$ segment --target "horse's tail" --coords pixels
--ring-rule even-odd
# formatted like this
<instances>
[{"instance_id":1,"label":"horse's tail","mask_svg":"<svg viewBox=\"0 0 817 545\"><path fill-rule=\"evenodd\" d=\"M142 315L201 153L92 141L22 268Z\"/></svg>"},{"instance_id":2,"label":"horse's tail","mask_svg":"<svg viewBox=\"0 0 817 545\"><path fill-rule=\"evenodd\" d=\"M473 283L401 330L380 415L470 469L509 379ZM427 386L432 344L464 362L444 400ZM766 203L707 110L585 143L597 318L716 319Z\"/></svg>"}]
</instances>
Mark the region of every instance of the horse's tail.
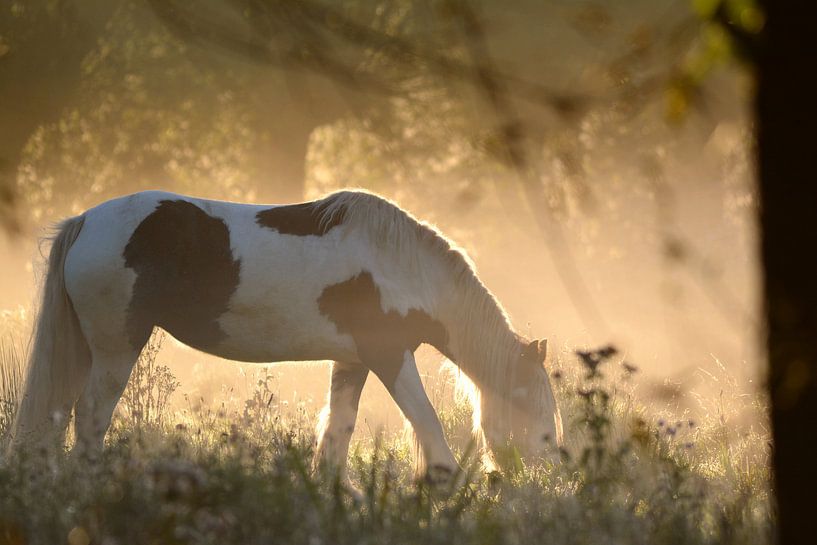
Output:
<instances>
[{"instance_id":1,"label":"horse's tail","mask_svg":"<svg viewBox=\"0 0 817 545\"><path fill-rule=\"evenodd\" d=\"M84 214L66 220L59 224L56 235L53 239L47 264L38 317L33 332L26 376L20 403L11 437L12 448L23 443L51 444L63 439L71 409L79 394L91 364L90 351L65 286L64 269L67 254L79 235L84 223Z\"/></svg>"}]
</instances>

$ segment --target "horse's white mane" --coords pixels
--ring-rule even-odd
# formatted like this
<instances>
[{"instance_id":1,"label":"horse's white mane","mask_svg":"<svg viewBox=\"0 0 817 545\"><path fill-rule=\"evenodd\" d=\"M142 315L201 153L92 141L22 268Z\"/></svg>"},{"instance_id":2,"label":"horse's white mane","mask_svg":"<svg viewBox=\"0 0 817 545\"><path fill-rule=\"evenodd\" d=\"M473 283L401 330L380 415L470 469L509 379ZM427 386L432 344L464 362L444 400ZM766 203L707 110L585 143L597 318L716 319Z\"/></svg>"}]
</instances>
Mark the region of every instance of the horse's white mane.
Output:
<instances>
[{"instance_id":1,"label":"horse's white mane","mask_svg":"<svg viewBox=\"0 0 817 545\"><path fill-rule=\"evenodd\" d=\"M423 263L417 256L428 255L439 258L450 271L453 290L453 312L444 323L450 334L458 339L457 363L476 386L478 395L470 397L475 411L474 421L476 430L481 426L483 417L499 421L503 416L496 414L481 414L479 397L486 387L496 392L509 392L513 379L512 365L519 353L521 338L514 332L508 316L498 301L477 276L473 263L464 251L447 239L434 226L418 220L391 201L363 190L345 190L327 195L322 201L321 222L328 222L342 214L344 225L351 229L359 229L368 233L372 242L418 276L424 276Z\"/></svg>"},{"instance_id":2,"label":"horse's white mane","mask_svg":"<svg viewBox=\"0 0 817 545\"><path fill-rule=\"evenodd\" d=\"M408 212L387 199L364 190L344 190L329 194L321 200L321 214L319 221L325 225L342 214L344 224L348 229L365 231L381 251L389 252L392 258L410 269L413 274L423 275L426 264L417 256L430 255L435 257L448 268L454 285L461 297L458 319L469 329L476 328L480 331L468 331L484 336L490 332L485 329L513 330L509 317L498 301L477 276L474 264L465 251L448 239L435 227L414 217Z\"/></svg>"}]
</instances>

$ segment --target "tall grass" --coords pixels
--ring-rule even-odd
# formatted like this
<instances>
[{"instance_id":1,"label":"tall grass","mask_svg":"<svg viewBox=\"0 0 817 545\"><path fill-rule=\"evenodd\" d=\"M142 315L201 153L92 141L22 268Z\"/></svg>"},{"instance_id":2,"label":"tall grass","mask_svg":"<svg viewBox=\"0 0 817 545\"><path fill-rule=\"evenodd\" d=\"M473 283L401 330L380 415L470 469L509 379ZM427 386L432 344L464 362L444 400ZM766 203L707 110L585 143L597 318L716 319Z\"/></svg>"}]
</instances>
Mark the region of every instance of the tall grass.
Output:
<instances>
[{"instance_id":1,"label":"tall grass","mask_svg":"<svg viewBox=\"0 0 817 545\"><path fill-rule=\"evenodd\" d=\"M24 376L23 377L25 359L22 347L11 338L1 338L0 343L0 451L4 450L5 440L9 434L14 421L14 416L20 400Z\"/></svg>"},{"instance_id":2,"label":"tall grass","mask_svg":"<svg viewBox=\"0 0 817 545\"><path fill-rule=\"evenodd\" d=\"M127 386L120 399L118 406L118 412L121 418L137 427L154 426L161 426L166 415L170 397L176 390L180 384L167 366L161 364L157 359L165 336L164 332L156 328L141 353L131 373Z\"/></svg>"},{"instance_id":3,"label":"tall grass","mask_svg":"<svg viewBox=\"0 0 817 545\"><path fill-rule=\"evenodd\" d=\"M300 543L317 544L372 543L509 544L545 543L586 544L613 543L660 544L772 544L774 525L769 488L768 435L761 429L735 433L727 412L714 410L697 421L639 401L632 391L633 370L625 366L612 349L574 353L566 351L557 356L555 386L567 427L561 464L552 465L511 455L498 473L486 476L473 458L465 464L465 486L434 486L413 480L410 440L401 435L375 434L353 445L349 472L364 493L359 500L331 475L312 475L308 468L314 443L313 416L304 411L285 416L273 397L269 380L261 379L243 407L232 410L197 403L172 414L164 404L162 419L140 420L123 412L114 422L103 458L94 464L45 453L29 453L0 462L0 543L208 544ZM440 415L456 454L463 456L470 449L468 405L452 402ZM158 388L163 373L142 373L133 380L155 377L133 390L142 393ZM763 402L747 397L742 401L755 408ZM19 374L3 384L19 384Z\"/></svg>"}]
</instances>

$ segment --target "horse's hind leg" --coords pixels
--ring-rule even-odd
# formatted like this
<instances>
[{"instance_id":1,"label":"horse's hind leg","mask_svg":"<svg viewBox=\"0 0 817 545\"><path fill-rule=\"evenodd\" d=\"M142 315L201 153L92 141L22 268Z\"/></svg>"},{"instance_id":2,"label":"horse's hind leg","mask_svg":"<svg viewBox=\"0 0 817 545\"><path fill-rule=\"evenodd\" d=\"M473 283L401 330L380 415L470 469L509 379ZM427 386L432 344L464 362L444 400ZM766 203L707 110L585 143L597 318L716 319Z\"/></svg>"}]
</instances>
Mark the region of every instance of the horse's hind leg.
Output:
<instances>
[{"instance_id":1,"label":"horse's hind leg","mask_svg":"<svg viewBox=\"0 0 817 545\"><path fill-rule=\"evenodd\" d=\"M319 429L319 437L313 465L314 470L323 462L335 467L344 476L350 440L355 425L361 393L369 372L367 368L357 363L352 364L337 362L333 362L332 367L329 400L322 414Z\"/></svg>"},{"instance_id":2,"label":"horse's hind leg","mask_svg":"<svg viewBox=\"0 0 817 545\"><path fill-rule=\"evenodd\" d=\"M128 347L118 351L111 351L92 348L92 365L89 377L85 388L76 404L75 413L76 442L73 451L93 456L101 453L105 435L109 427L114 409L126 386L132 369L140 353Z\"/></svg>"}]
</instances>

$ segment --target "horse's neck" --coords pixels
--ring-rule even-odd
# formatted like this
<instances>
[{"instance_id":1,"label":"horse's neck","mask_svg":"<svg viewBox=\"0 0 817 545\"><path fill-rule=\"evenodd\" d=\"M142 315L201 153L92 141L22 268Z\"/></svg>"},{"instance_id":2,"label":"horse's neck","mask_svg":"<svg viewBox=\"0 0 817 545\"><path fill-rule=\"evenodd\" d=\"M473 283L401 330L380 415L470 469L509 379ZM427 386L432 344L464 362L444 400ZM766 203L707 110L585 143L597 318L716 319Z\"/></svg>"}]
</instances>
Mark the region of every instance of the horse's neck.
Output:
<instances>
[{"instance_id":1,"label":"horse's neck","mask_svg":"<svg viewBox=\"0 0 817 545\"><path fill-rule=\"evenodd\" d=\"M485 386L496 387L509 375L508 366L512 364L513 356L521 347L519 336L512 330L504 313L492 296L483 285L460 286L454 286L447 297L448 301L441 317L444 325L449 333L451 354L455 364L479 387ZM468 278L469 281L477 282L475 278Z\"/></svg>"}]
</instances>

